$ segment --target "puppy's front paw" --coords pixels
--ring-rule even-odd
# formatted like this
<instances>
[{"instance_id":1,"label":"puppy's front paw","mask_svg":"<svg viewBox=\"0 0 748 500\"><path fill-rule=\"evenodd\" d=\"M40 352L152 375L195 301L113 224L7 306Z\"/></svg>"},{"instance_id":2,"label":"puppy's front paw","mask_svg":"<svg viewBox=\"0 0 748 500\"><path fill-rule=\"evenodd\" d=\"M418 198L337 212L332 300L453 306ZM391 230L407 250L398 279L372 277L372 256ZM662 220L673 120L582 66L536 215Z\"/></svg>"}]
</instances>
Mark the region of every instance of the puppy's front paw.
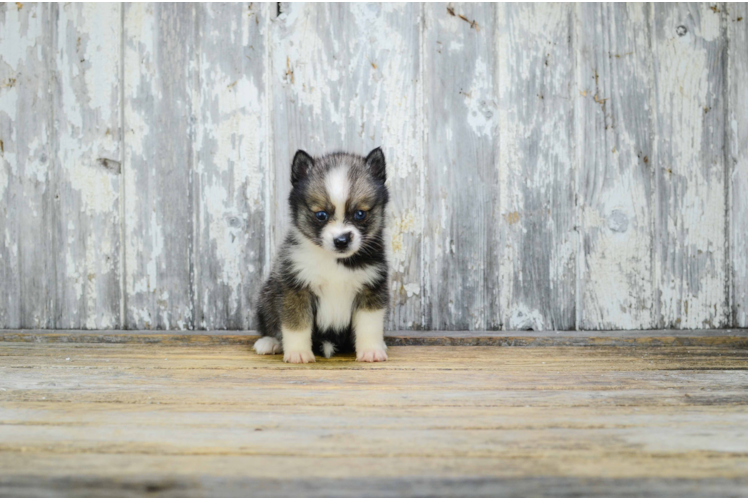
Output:
<instances>
[{"instance_id":1,"label":"puppy's front paw","mask_svg":"<svg viewBox=\"0 0 748 500\"><path fill-rule=\"evenodd\" d=\"M378 349L365 349L357 352L357 361L362 362L380 362L387 361L388 357L384 349Z\"/></svg>"},{"instance_id":2,"label":"puppy's front paw","mask_svg":"<svg viewBox=\"0 0 748 500\"><path fill-rule=\"evenodd\" d=\"M284 362L291 363L311 363L316 362L314 354L310 351L292 351L284 354Z\"/></svg>"},{"instance_id":3,"label":"puppy's front paw","mask_svg":"<svg viewBox=\"0 0 748 500\"><path fill-rule=\"evenodd\" d=\"M282 347L280 341L273 337L267 337L267 336L259 339L255 342L254 347L255 351L259 354L263 355L280 353L282 351Z\"/></svg>"}]
</instances>

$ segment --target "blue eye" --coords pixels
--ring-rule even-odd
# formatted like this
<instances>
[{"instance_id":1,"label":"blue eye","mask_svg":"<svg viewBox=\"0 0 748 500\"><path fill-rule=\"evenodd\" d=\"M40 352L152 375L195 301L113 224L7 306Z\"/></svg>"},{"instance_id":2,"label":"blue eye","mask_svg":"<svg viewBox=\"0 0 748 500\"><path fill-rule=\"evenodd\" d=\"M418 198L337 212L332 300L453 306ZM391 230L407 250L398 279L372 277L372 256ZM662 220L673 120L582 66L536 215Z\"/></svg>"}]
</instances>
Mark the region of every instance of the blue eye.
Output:
<instances>
[{"instance_id":1,"label":"blue eye","mask_svg":"<svg viewBox=\"0 0 748 500\"><path fill-rule=\"evenodd\" d=\"M315 213L315 217L320 221L324 221L323 222L328 220L328 216L327 212L324 211L320 211Z\"/></svg>"},{"instance_id":2,"label":"blue eye","mask_svg":"<svg viewBox=\"0 0 748 500\"><path fill-rule=\"evenodd\" d=\"M363 221L366 217L366 212L361 210L358 210L354 212L354 219L358 221Z\"/></svg>"}]
</instances>

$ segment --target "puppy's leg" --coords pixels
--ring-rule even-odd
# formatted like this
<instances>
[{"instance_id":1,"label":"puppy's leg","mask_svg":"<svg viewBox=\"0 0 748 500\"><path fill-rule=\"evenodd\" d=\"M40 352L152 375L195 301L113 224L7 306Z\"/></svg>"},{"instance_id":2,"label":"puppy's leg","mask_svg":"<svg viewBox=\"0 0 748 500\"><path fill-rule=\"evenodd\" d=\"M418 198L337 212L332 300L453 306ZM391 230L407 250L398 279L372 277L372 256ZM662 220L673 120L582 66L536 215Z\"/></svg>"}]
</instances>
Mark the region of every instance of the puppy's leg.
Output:
<instances>
[{"instance_id":1,"label":"puppy's leg","mask_svg":"<svg viewBox=\"0 0 748 500\"><path fill-rule=\"evenodd\" d=\"M284 361L291 363L308 363L316 361L312 351L312 328L313 324L312 299L311 294L305 290L286 290L284 293L281 326Z\"/></svg>"},{"instance_id":2,"label":"puppy's leg","mask_svg":"<svg viewBox=\"0 0 748 500\"><path fill-rule=\"evenodd\" d=\"M317 361L312 351L312 332L311 325L308 329L300 330L291 330L284 326L282 327L283 337L283 341L284 361L290 363L308 363Z\"/></svg>"},{"instance_id":3,"label":"puppy's leg","mask_svg":"<svg viewBox=\"0 0 748 500\"><path fill-rule=\"evenodd\" d=\"M387 275L385 270L378 282L365 287L361 290L356 298L352 322L357 357L357 361L370 362L387 361L386 347L384 340L384 320L389 299L389 293L387 285Z\"/></svg>"},{"instance_id":4,"label":"puppy's leg","mask_svg":"<svg viewBox=\"0 0 748 500\"><path fill-rule=\"evenodd\" d=\"M384 320L386 309L370 310L359 309L354 312L353 319L353 328L355 336L355 345L357 357L357 361L368 362L387 361L386 347L384 340Z\"/></svg>"}]
</instances>

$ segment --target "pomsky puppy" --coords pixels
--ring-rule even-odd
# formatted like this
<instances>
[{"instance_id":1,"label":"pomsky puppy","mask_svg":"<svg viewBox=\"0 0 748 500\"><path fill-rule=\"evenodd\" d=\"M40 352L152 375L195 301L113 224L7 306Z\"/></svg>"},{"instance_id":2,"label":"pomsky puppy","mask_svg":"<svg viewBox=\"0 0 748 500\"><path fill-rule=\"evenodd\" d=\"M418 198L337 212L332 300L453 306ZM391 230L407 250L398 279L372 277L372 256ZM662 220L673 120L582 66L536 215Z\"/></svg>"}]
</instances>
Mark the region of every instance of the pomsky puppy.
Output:
<instances>
[{"instance_id":1,"label":"pomsky puppy","mask_svg":"<svg viewBox=\"0 0 748 500\"><path fill-rule=\"evenodd\" d=\"M377 147L365 158L357 155L338 152L315 158L300 149L294 156L291 171L292 190L289 196L291 227L275 259L271 273L260 293L257 310L257 326L262 337L254 345L257 354L284 353L284 361L292 363L315 362L315 353L329 358L336 352L355 351L358 361L375 362L387 360L384 338L384 321L389 301L387 264L384 242L385 211L389 196L386 186L386 169L384 153Z\"/></svg>"}]
</instances>

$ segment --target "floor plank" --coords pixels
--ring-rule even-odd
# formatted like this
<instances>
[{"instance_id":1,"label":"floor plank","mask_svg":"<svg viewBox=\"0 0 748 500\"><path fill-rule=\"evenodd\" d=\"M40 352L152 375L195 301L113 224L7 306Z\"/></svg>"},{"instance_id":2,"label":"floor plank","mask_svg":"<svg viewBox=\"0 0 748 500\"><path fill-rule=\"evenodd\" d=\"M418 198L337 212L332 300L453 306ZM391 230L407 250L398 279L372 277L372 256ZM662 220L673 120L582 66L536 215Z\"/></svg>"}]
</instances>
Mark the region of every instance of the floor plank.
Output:
<instances>
[{"instance_id":1,"label":"floor plank","mask_svg":"<svg viewBox=\"0 0 748 500\"><path fill-rule=\"evenodd\" d=\"M696 330L637 330L615 331L420 331L390 331L385 333L385 340L388 346L515 346L537 347L560 346L586 346L607 347L630 346L652 347L671 346L717 346L748 349L748 329L700 329ZM230 344L241 344L252 346L258 338L255 331L247 330L56 330L0 329L0 342L71 343L105 343L109 344L134 343L180 345Z\"/></svg>"},{"instance_id":2,"label":"floor plank","mask_svg":"<svg viewBox=\"0 0 748 500\"><path fill-rule=\"evenodd\" d=\"M243 495L258 496L412 496L591 495L748 496L748 350L726 345L569 347L425 346L391 347L389 362L367 366L346 355L304 366L285 365L279 356L256 356L245 344L185 344L0 342L0 496L84 495L149 496Z\"/></svg>"}]
</instances>

